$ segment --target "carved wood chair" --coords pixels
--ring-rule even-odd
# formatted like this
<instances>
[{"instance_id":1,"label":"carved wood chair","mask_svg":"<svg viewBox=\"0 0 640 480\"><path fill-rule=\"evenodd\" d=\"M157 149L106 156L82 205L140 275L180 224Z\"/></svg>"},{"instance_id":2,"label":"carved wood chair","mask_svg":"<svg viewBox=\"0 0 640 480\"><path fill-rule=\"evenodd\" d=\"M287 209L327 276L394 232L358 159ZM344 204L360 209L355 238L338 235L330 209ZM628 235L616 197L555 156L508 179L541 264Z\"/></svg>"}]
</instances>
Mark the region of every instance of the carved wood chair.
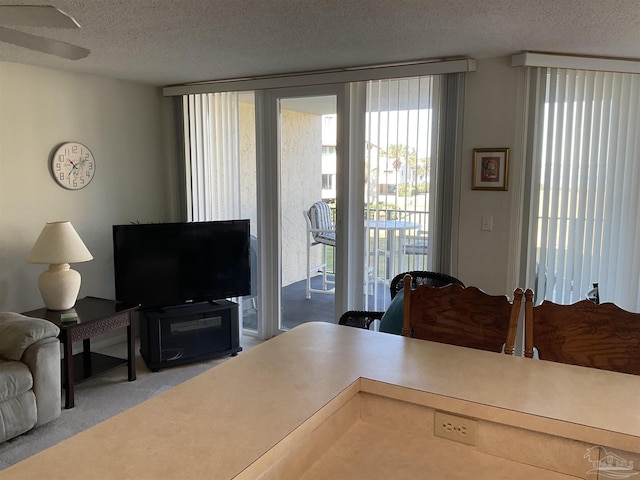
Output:
<instances>
[{"instance_id":1,"label":"carved wood chair","mask_svg":"<svg viewBox=\"0 0 640 480\"><path fill-rule=\"evenodd\" d=\"M406 336L455 345L496 352L503 352L512 356L514 350L516 333L523 293L522 289L518 288L514 291L514 300L512 304L506 296L490 295L475 287L466 287L456 284L451 284L443 287L419 286L415 290L411 288L412 277L408 274L404 279L404 313L402 334Z\"/></svg>"},{"instance_id":2,"label":"carved wood chair","mask_svg":"<svg viewBox=\"0 0 640 480\"><path fill-rule=\"evenodd\" d=\"M597 304L589 300L582 300L570 305L562 305L546 300L537 306L533 306L533 292L529 288L525 293L525 356L530 358L534 356L534 346L540 359L625 373L640 375L640 313L632 313L624 310L612 303Z\"/></svg>"}]
</instances>

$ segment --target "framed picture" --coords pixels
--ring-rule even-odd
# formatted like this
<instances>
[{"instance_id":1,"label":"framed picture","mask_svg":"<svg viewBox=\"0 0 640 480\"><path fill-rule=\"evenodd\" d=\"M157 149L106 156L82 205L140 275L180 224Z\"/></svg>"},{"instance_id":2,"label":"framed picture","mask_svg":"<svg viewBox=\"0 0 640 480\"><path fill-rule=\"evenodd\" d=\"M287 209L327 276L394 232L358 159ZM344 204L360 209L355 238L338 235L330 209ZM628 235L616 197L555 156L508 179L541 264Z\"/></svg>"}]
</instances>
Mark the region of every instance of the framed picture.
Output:
<instances>
[{"instance_id":1,"label":"framed picture","mask_svg":"<svg viewBox=\"0 0 640 480\"><path fill-rule=\"evenodd\" d=\"M482 148L473 150L473 163L472 186L472 190L495 190L504 191L508 190L509 148Z\"/></svg>"}]
</instances>

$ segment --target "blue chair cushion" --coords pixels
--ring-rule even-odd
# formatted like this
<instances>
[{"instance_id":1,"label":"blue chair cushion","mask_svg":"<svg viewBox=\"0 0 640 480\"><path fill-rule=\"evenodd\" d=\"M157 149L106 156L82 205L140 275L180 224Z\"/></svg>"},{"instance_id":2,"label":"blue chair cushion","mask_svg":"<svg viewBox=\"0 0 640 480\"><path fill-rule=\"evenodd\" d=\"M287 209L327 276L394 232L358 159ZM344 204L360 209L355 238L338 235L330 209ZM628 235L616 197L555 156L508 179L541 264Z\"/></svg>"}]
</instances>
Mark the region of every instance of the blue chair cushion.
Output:
<instances>
[{"instance_id":1,"label":"blue chair cushion","mask_svg":"<svg viewBox=\"0 0 640 480\"><path fill-rule=\"evenodd\" d=\"M402 334L403 315L404 292L402 288L394 297L381 319L379 330L381 332L390 333L400 335Z\"/></svg>"}]
</instances>

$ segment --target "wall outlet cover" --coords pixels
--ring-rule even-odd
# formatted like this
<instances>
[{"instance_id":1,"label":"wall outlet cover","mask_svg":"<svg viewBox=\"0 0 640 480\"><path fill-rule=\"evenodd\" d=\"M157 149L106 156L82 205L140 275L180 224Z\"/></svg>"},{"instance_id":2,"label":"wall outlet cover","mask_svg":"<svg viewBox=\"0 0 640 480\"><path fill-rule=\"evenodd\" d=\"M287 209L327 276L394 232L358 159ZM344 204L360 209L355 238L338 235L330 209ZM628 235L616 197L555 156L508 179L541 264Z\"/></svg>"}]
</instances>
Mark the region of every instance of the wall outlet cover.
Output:
<instances>
[{"instance_id":1,"label":"wall outlet cover","mask_svg":"<svg viewBox=\"0 0 640 480\"><path fill-rule=\"evenodd\" d=\"M476 445L476 438L478 421L475 419L454 415L445 412L435 411L435 428L434 435L443 438L471 445Z\"/></svg>"}]
</instances>

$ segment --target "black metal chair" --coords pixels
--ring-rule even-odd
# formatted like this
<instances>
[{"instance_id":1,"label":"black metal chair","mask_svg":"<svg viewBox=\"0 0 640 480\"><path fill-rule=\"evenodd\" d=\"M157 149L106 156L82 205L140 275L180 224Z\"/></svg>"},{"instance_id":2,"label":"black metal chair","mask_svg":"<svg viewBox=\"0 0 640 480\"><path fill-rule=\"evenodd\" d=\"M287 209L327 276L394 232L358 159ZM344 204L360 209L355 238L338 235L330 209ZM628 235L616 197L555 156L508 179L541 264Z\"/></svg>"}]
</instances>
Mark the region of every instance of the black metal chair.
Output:
<instances>
[{"instance_id":1,"label":"black metal chair","mask_svg":"<svg viewBox=\"0 0 640 480\"><path fill-rule=\"evenodd\" d=\"M339 320L339 324L368 330L373 322L382 318L384 312L380 311L363 311L351 310L343 313Z\"/></svg>"},{"instance_id":2,"label":"black metal chair","mask_svg":"<svg viewBox=\"0 0 640 480\"><path fill-rule=\"evenodd\" d=\"M412 288L415 288L420 285L436 286L437 287L444 286L450 284L457 284L464 287L465 285L458 279L452 276L443 273L426 271L408 271L397 275L393 278L390 284L390 288L391 300L404 286L404 278L408 273L412 278Z\"/></svg>"},{"instance_id":3,"label":"black metal chair","mask_svg":"<svg viewBox=\"0 0 640 480\"><path fill-rule=\"evenodd\" d=\"M398 274L394 277L390 283L390 295L392 300L396 295L404 286L403 280L405 275L410 274L412 278L412 287L415 288L419 285L440 286L444 286L450 284L456 284L465 286L460 280L454 277L440 272L420 271L409 271ZM369 329L372 323L376 320L380 320L385 312L383 311L366 311L350 310L341 315L338 324L365 329Z\"/></svg>"}]
</instances>

